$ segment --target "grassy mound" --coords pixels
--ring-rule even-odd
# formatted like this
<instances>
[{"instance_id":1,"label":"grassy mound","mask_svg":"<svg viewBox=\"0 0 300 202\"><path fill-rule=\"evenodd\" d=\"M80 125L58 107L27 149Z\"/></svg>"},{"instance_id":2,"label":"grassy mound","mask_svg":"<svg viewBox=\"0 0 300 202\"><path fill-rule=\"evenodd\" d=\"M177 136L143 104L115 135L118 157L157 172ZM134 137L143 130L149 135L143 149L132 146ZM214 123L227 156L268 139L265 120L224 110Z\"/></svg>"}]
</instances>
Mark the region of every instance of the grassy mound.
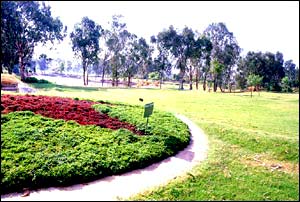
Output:
<instances>
[{"instance_id":1,"label":"grassy mound","mask_svg":"<svg viewBox=\"0 0 300 202\"><path fill-rule=\"evenodd\" d=\"M135 169L145 167L153 163L175 154L188 145L190 138L188 127L182 122L169 113L155 111L149 120L147 131L142 107L125 105L107 105L106 113L121 120L126 121L135 125L141 130L146 131L148 135L141 136L137 135L126 129L113 130L91 125L81 125L73 121L66 121L57 119L47 118L29 111L13 112L1 115L1 194L20 191L24 188L34 189L38 188L54 186L62 186L91 181L102 177L126 172ZM98 104L93 107L101 111Z\"/></svg>"}]
</instances>

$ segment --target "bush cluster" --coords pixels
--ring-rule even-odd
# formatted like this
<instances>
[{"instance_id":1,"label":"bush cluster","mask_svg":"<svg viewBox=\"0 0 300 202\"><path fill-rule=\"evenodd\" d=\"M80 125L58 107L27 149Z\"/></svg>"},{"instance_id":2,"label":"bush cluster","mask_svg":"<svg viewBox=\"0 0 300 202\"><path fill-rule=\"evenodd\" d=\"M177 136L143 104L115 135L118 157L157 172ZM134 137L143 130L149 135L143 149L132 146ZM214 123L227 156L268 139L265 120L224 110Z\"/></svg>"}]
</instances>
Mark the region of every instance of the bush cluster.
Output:
<instances>
[{"instance_id":1,"label":"bush cluster","mask_svg":"<svg viewBox=\"0 0 300 202\"><path fill-rule=\"evenodd\" d=\"M26 77L24 81L26 83L50 83L50 82L44 79L38 79L34 77Z\"/></svg>"}]
</instances>

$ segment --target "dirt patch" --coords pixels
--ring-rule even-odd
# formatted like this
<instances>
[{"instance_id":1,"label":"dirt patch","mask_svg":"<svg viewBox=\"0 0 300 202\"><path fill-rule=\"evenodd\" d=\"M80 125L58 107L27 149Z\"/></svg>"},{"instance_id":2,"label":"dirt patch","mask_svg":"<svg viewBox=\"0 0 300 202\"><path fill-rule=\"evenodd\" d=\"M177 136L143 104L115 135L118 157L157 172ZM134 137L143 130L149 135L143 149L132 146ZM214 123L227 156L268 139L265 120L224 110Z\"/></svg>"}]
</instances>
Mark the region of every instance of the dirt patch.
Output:
<instances>
[{"instance_id":1,"label":"dirt patch","mask_svg":"<svg viewBox=\"0 0 300 202\"><path fill-rule=\"evenodd\" d=\"M281 171L286 173L295 174L299 174L299 164L282 161L277 161L268 157L268 156L261 154L256 154L256 155L252 157L248 157L246 160L242 160L242 163L252 166L259 166L264 167L271 171L271 172L276 171L274 170Z\"/></svg>"}]
</instances>

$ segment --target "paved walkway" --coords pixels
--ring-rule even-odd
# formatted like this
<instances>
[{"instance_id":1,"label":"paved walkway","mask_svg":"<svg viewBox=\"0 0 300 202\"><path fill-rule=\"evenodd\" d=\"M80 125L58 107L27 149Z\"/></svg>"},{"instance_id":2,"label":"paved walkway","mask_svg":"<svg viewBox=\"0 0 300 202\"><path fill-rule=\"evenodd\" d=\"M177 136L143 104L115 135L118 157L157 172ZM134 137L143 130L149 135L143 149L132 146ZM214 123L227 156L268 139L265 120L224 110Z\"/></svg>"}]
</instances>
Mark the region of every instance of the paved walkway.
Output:
<instances>
[{"instance_id":1,"label":"paved walkway","mask_svg":"<svg viewBox=\"0 0 300 202\"><path fill-rule=\"evenodd\" d=\"M208 145L208 141L206 136L200 128L187 118L181 115L175 115L189 126L191 133L191 141L189 146L175 156L171 157L147 167L143 169L139 169L125 174L106 177L101 179L84 185L82 184L72 186L64 188L52 188L42 189L38 191L32 191L28 197L21 197L22 194L9 194L1 196L1 201L7 201L11 200L15 201L24 200L36 201L40 200L45 201L96 201L96 200L100 201L105 200L114 201L122 198L126 198L155 186L166 184L170 180L189 171L194 166L205 159L207 157Z\"/></svg>"}]
</instances>

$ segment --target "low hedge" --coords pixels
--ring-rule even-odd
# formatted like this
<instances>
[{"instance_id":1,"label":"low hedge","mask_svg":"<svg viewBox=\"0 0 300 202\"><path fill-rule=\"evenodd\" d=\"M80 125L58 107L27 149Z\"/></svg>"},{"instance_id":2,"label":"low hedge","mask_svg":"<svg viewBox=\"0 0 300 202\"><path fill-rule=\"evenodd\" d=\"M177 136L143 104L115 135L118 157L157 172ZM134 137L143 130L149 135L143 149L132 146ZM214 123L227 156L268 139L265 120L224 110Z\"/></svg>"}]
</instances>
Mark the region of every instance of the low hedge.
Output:
<instances>
[{"instance_id":1,"label":"low hedge","mask_svg":"<svg viewBox=\"0 0 300 202\"><path fill-rule=\"evenodd\" d=\"M35 77L26 77L24 81L26 83L50 83L50 82L44 79L38 79Z\"/></svg>"},{"instance_id":2,"label":"low hedge","mask_svg":"<svg viewBox=\"0 0 300 202\"><path fill-rule=\"evenodd\" d=\"M100 109L100 105L94 105L94 108L115 117L130 123L134 124L140 129L145 131L149 135L137 135L126 129L113 130L91 125L80 125L74 121L66 121L57 119L47 118L29 111L13 112L1 115L1 194L19 191L26 187L32 189L55 186L64 186L73 184L86 182L110 175L123 173L132 170L145 167L161 160L175 154L189 144L190 134L187 126L171 114L155 110L153 114L149 119L149 125L147 131L143 114L143 108L139 106L121 105L107 105L105 110Z\"/></svg>"}]
</instances>

